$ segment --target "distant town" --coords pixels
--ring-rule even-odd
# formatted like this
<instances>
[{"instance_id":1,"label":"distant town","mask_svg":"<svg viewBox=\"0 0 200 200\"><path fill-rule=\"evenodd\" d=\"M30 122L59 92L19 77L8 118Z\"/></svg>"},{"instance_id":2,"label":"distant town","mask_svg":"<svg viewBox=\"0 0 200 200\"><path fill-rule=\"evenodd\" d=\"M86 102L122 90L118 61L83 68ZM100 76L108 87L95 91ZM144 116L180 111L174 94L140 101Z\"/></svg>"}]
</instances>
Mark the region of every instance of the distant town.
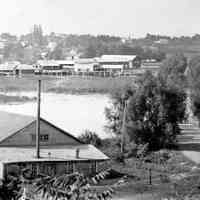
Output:
<instances>
[{"instance_id":1,"label":"distant town","mask_svg":"<svg viewBox=\"0 0 200 200\"><path fill-rule=\"evenodd\" d=\"M142 60L136 55L102 55L101 57L91 58L69 58L65 60L38 60L34 65L26 64L22 64L18 61L13 61L7 62L0 64L0 75L11 76L36 75L40 75L63 76L75 76L73 75L82 76L93 76L104 77L127 76L131 76L142 75L147 70L151 71L151 72L156 75L161 65L161 62L158 62L154 59L150 59Z\"/></svg>"},{"instance_id":2,"label":"distant town","mask_svg":"<svg viewBox=\"0 0 200 200\"><path fill-rule=\"evenodd\" d=\"M143 74L146 70L150 70L153 74L157 74L163 60L178 51L184 53L189 59L199 53L200 49L197 48L200 43L200 35L197 34L191 37L181 36L183 37L173 37L149 34L149 32L145 38L121 37L105 35L91 36L93 35L76 35L52 33L45 35L41 26L42 25L34 25L30 33L20 36L16 36L9 33L2 33L0 36L0 75L9 75L21 76L29 74L36 74L59 76L68 76L72 75L85 76L111 77L116 76L133 76Z\"/></svg>"}]
</instances>

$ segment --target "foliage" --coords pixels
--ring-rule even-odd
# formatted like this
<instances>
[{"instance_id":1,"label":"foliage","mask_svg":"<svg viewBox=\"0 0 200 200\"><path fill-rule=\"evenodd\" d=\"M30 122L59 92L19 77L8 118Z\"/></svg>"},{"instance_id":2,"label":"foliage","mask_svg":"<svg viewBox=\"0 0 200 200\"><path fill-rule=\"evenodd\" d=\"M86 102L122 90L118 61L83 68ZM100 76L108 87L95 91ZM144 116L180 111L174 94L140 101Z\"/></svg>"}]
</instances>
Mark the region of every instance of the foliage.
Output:
<instances>
[{"instance_id":1,"label":"foliage","mask_svg":"<svg viewBox=\"0 0 200 200\"><path fill-rule=\"evenodd\" d=\"M86 131L80 136L79 135L79 140L86 144L92 144L97 147L103 146L102 145L102 141L100 137L94 132L88 130L84 130Z\"/></svg>"},{"instance_id":2,"label":"foliage","mask_svg":"<svg viewBox=\"0 0 200 200\"><path fill-rule=\"evenodd\" d=\"M159 74L159 78L167 84L169 85L173 85L177 87L182 87L186 86L186 78L184 73L185 73L187 66L187 58L181 53L176 53L176 54L170 57L164 61Z\"/></svg>"},{"instance_id":3,"label":"foliage","mask_svg":"<svg viewBox=\"0 0 200 200\"><path fill-rule=\"evenodd\" d=\"M200 120L200 77L200 56L196 56L198 57L195 57L189 62L188 79L189 84L191 93L192 107L193 112L196 117Z\"/></svg>"},{"instance_id":4,"label":"foliage","mask_svg":"<svg viewBox=\"0 0 200 200\"><path fill-rule=\"evenodd\" d=\"M7 180L2 181L0 187L0 199L5 200L3 199L10 200L14 200L18 199L19 195L20 197L20 191L19 193L21 186L21 181L15 177L10 175L7 179Z\"/></svg>"},{"instance_id":5,"label":"foliage","mask_svg":"<svg viewBox=\"0 0 200 200\"><path fill-rule=\"evenodd\" d=\"M86 177L82 174L78 173L66 174L60 176L54 177L43 175L39 178L38 178L33 181L32 181L35 189L32 191L34 191L32 195L37 199L37 198L48 199L60 199L65 198L69 200L86 200L90 199L93 200L100 199L98 200L104 199L104 200L113 198L112 197L112 195L114 191L111 187L108 187L107 190L97 192L96 190L92 189L91 184L95 185L96 184L103 180L105 176L110 172L107 171L103 171L91 178ZM26 196L25 192L22 197L26 197Z\"/></svg>"},{"instance_id":6,"label":"foliage","mask_svg":"<svg viewBox=\"0 0 200 200\"><path fill-rule=\"evenodd\" d=\"M156 78L149 72L147 72L138 83L138 88L128 88L125 92L125 98L121 93L114 96L112 107L106 109L106 116L108 120L108 127L113 133L117 134L121 134L122 121L123 111L124 110L123 101L128 98L128 103L126 115L126 133L131 141L133 141L137 144L147 144L150 151L158 150L162 148L168 148L173 146L176 141L176 137L180 132L178 125L184 118L185 114L185 102L186 96L183 90L171 86L164 82L161 82Z\"/></svg>"}]
</instances>

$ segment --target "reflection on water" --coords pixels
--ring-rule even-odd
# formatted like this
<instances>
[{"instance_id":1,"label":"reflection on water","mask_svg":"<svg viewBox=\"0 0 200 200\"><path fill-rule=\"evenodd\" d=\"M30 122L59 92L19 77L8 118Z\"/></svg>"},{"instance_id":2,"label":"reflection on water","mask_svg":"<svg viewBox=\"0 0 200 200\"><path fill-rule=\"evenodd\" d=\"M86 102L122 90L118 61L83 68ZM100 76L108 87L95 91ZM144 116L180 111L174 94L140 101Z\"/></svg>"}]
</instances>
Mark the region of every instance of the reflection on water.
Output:
<instances>
[{"instance_id":1,"label":"reflection on water","mask_svg":"<svg viewBox=\"0 0 200 200\"><path fill-rule=\"evenodd\" d=\"M86 129L94 131L102 137L109 136L104 132L104 127L106 123L104 112L105 107L109 105L109 97L106 95L72 95L58 94L46 93L42 93L41 110L41 116L47 120L53 123L57 126L77 136L81 133ZM28 103L18 104L4 105L0 105L0 110L22 114L29 115L36 115L37 106L36 108L36 102L30 102ZM33 92L29 93L26 93L9 93L9 95L17 95L33 97L37 94Z\"/></svg>"}]
</instances>

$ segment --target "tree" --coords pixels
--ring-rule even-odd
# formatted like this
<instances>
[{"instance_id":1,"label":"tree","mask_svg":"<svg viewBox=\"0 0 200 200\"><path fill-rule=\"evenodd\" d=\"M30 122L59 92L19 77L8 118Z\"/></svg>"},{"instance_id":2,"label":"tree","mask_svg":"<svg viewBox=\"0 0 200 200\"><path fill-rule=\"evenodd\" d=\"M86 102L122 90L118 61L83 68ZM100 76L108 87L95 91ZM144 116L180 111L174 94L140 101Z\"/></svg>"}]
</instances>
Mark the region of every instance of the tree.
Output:
<instances>
[{"instance_id":1,"label":"tree","mask_svg":"<svg viewBox=\"0 0 200 200\"><path fill-rule=\"evenodd\" d=\"M137 89L133 88L131 91L130 87L126 92L128 99L127 113L126 122L126 132L129 137L130 141L133 141L137 144L148 144L148 150L151 151L158 150L164 148L170 148L175 145L177 136L180 132L178 124L180 122L184 119L185 115L185 102L186 96L183 90L175 87L170 86L156 78L148 71L141 79L138 83ZM110 128L113 132L117 134L121 134L122 116L122 112L123 108L122 105L121 98L114 98L113 108L107 108L106 113L107 118L109 122Z\"/></svg>"},{"instance_id":2,"label":"tree","mask_svg":"<svg viewBox=\"0 0 200 200\"><path fill-rule=\"evenodd\" d=\"M79 136L79 141L80 139L83 143L88 144L92 144L97 147L103 146L102 145L102 141L100 137L94 132L87 130L85 130L85 132Z\"/></svg>"},{"instance_id":3,"label":"tree","mask_svg":"<svg viewBox=\"0 0 200 200\"><path fill-rule=\"evenodd\" d=\"M43 46L45 44L45 40L44 39L42 27L41 25L36 25L36 23L33 27L32 38L32 44L34 45Z\"/></svg>"},{"instance_id":4,"label":"tree","mask_svg":"<svg viewBox=\"0 0 200 200\"><path fill-rule=\"evenodd\" d=\"M53 51L49 52L47 56L48 59L60 60L65 59L64 50L63 45L64 44L60 43L58 44L57 44Z\"/></svg>"},{"instance_id":5,"label":"tree","mask_svg":"<svg viewBox=\"0 0 200 200\"><path fill-rule=\"evenodd\" d=\"M189 62L188 73L188 80L190 92L191 93L192 109L195 116L200 120L200 56L196 56Z\"/></svg>"},{"instance_id":6,"label":"tree","mask_svg":"<svg viewBox=\"0 0 200 200\"><path fill-rule=\"evenodd\" d=\"M168 84L175 85L178 87L183 86L183 87L186 86L186 81L185 74L184 74L187 67L187 58L181 53L176 53L176 54L172 56L164 61L160 71L159 75L162 80Z\"/></svg>"}]
</instances>

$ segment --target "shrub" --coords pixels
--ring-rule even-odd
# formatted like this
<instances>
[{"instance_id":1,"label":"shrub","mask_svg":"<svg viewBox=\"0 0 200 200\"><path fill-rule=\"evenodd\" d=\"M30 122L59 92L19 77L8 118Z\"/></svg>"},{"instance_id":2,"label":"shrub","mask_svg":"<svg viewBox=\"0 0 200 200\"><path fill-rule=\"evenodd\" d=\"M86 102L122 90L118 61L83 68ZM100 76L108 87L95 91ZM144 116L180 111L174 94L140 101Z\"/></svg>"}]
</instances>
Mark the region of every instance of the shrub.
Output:
<instances>
[{"instance_id":1,"label":"shrub","mask_svg":"<svg viewBox=\"0 0 200 200\"><path fill-rule=\"evenodd\" d=\"M101 147L102 145L102 139L94 132L88 130L84 130L86 131L80 136L79 137L79 141L80 139L83 143L87 144L91 144L97 147Z\"/></svg>"}]
</instances>

